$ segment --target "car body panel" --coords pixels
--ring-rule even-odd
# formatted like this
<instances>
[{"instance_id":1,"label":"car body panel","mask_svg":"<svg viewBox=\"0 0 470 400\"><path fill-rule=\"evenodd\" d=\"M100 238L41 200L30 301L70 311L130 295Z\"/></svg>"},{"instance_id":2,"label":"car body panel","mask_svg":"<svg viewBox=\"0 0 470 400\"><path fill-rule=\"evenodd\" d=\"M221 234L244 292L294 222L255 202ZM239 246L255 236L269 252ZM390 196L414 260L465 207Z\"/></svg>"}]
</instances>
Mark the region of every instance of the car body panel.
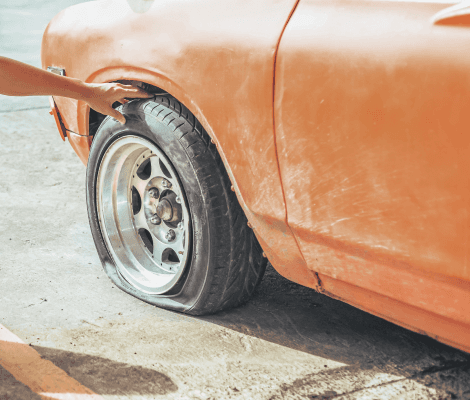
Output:
<instances>
[{"instance_id":1,"label":"car body panel","mask_svg":"<svg viewBox=\"0 0 470 400\"><path fill-rule=\"evenodd\" d=\"M433 312L427 311L419 307L420 303L414 306L407 303L395 300L389 297L340 280L334 279L326 275L318 274L323 289L322 293L339 300L344 301L356 307L401 326L465 351L470 353L470 332L469 325L444 316L439 315ZM448 297L453 295L453 292L447 292Z\"/></svg>"},{"instance_id":2,"label":"car body panel","mask_svg":"<svg viewBox=\"0 0 470 400\"><path fill-rule=\"evenodd\" d=\"M71 131L67 131L67 136L72 147L80 159L88 157L89 149L91 145L92 141L92 137L88 136L79 135Z\"/></svg>"},{"instance_id":3,"label":"car body panel","mask_svg":"<svg viewBox=\"0 0 470 400\"><path fill-rule=\"evenodd\" d=\"M368 1L341 1L301 0L283 35L277 56L275 90L275 115L276 137L281 174L288 212L288 222L298 240L309 269L319 273L323 289L350 302L370 309L375 302L370 299L365 303L351 295L354 287L361 288L465 324L470 330L470 249L469 244L470 175L470 142L468 135L470 124L470 53L468 49L470 29L433 25L430 18L447 5L427 3ZM348 296L338 291L338 284L329 284L331 278L351 285ZM434 328L432 318L418 328L432 333ZM396 314L391 308L378 310L381 315ZM446 336L455 342L457 333L449 331ZM464 345L470 350L468 336Z\"/></svg>"},{"instance_id":4,"label":"car body panel","mask_svg":"<svg viewBox=\"0 0 470 400\"><path fill-rule=\"evenodd\" d=\"M298 0L271 0L267 1L233 0L221 2L217 0L190 1L186 0L156 1L146 13L135 13L125 0L111 0L78 4L64 10L51 21L44 35L42 49L42 67L53 66L63 68L67 76L75 77L88 82L100 82L120 80L139 80L159 87L182 101L199 120L217 145L239 199L258 238L264 243L263 249L280 273L292 280L308 286L317 284L315 276L308 270L292 233L287 225L285 205L278 168L273 129L273 88L274 60L279 38ZM82 137L88 136L88 109L84 102L54 97L69 130L77 133L69 138L85 164L88 156L88 145Z\"/></svg>"}]
</instances>

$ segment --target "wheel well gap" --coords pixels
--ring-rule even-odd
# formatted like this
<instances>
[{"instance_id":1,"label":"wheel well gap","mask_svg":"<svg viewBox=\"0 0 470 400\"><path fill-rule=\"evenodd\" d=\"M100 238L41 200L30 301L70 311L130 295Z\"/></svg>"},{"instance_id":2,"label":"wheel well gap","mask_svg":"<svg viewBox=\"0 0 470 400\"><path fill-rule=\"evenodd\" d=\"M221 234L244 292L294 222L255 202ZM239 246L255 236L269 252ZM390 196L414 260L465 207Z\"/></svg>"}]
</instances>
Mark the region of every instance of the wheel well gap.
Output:
<instances>
[{"instance_id":1,"label":"wheel well gap","mask_svg":"<svg viewBox=\"0 0 470 400\"><path fill-rule=\"evenodd\" d=\"M152 94L168 94L166 91L156 86L142 81L134 80L118 80L113 82L129 85L137 86ZM99 127L102 122L106 117L106 115L100 113L90 108L89 115L89 136L94 136ZM116 101L111 107L116 108L122 104Z\"/></svg>"}]
</instances>

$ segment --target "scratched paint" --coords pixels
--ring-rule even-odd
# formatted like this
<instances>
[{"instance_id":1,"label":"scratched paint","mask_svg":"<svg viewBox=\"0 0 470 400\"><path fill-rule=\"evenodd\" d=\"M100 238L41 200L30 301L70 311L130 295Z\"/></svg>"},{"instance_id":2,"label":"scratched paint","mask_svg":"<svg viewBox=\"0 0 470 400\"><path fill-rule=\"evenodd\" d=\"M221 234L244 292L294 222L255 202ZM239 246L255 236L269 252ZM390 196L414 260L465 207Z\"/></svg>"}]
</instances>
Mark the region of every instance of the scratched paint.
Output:
<instances>
[{"instance_id":1,"label":"scratched paint","mask_svg":"<svg viewBox=\"0 0 470 400\"><path fill-rule=\"evenodd\" d=\"M470 101L468 74L470 63L466 37L461 30L437 28L430 23L430 17L446 6L437 4L367 3L340 3L305 0L300 3L284 34L278 54L275 101L276 135L282 181L285 190L289 224L293 230L309 269L349 285L346 293L336 292L341 286L322 278L321 289L335 296L396 321L397 316L392 307L373 310L371 298L374 292L444 317L469 325L470 281L468 234L470 198L470 147L467 132L470 125L470 116L465 107ZM470 346L469 339L449 327L444 339ZM423 312L424 325L419 328L432 334L434 323L431 317ZM367 289L369 294L361 297L359 288Z\"/></svg>"}]
</instances>

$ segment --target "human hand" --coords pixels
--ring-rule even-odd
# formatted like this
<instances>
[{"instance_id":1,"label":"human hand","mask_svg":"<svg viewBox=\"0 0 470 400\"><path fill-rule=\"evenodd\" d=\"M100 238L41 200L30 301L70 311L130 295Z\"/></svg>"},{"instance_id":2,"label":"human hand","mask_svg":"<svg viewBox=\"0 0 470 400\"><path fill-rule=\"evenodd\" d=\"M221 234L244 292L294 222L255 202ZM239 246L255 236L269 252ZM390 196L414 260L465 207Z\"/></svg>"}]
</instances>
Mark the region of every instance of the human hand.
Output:
<instances>
[{"instance_id":1,"label":"human hand","mask_svg":"<svg viewBox=\"0 0 470 400\"><path fill-rule=\"evenodd\" d=\"M126 122L125 117L118 111L112 108L112 104L117 101L123 104L127 103L129 98L149 98L153 96L139 87L117 83L107 83L101 84L91 83L87 83L87 95L82 98L82 100L89 104L90 107L99 113L111 116L123 124Z\"/></svg>"}]
</instances>

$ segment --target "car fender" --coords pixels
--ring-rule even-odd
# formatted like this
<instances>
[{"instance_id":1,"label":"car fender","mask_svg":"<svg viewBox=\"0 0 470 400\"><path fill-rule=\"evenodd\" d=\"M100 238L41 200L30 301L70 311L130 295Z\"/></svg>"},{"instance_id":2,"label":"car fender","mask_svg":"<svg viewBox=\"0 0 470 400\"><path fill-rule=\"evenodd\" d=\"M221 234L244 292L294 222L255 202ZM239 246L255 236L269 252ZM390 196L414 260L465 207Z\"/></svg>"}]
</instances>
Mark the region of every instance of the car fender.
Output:
<instances>
[{"instance_id":1,"label":"car fender","mask_svg":"<svg viewBox=\"0 0 470 400\"><path fill-rule=\"evenodd\" d=\"M148 11L143 13L135 13L126 0L108 0L78 4L62 11L51 21L44 35L42 47L43 68L53 66L65 69L66 75L88 82L102 82L120 80L138 80L161 88L182 102L199 120L216 144L242 206L267 256L278 271L288 279L307 286L317 287L316 275L307 269L303 257L288 225L274 137L273 108L274 65L278 44L284 28L297 4L297 0L229 0L222 2L215 0L154 2ZM88 107L82 102L54 97L67 129L75 133L68 136L71 141L80 139L83 146L90 142L79 138L88 136ZM88 154L86 148L77 152L85 164Z\"/></svg>"}]
</instances>

